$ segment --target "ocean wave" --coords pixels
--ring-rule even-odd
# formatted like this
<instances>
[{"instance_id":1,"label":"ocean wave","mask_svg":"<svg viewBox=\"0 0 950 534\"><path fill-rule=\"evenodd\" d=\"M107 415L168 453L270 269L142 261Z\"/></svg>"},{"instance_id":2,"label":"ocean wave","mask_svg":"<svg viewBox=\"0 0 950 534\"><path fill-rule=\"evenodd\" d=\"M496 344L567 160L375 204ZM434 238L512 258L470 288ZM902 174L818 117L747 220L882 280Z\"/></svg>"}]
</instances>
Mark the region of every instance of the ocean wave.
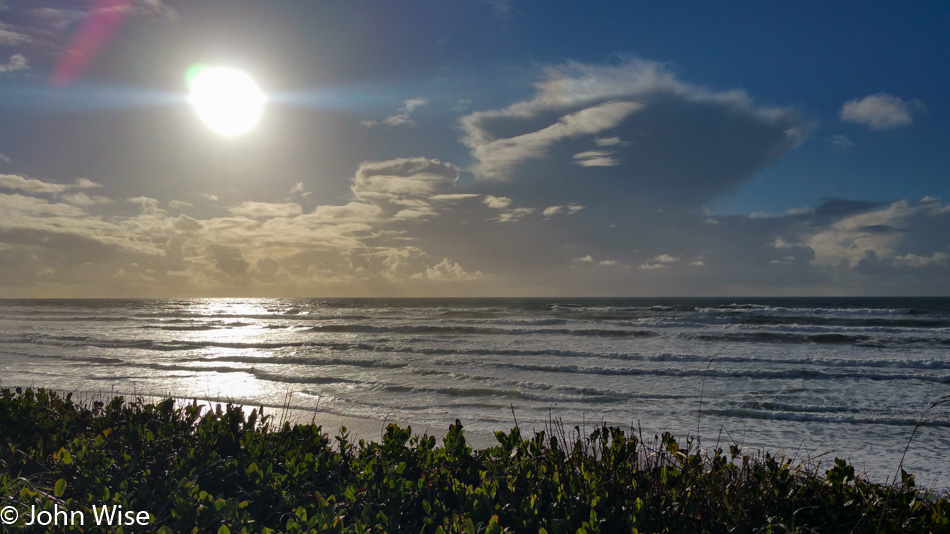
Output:
<instances>
[{"instance_id":1,"label":"ocean wave","mask_svg":"<svg viewBox=\"0 0 950 534\"><path fill-rule=\"evenodd\" d=\"M736 370L714 369L691 369L669 368L656 369L589 367L573 365L510 364L487 364L496 367L538 372L587 374L594 375L651 376L733 378L741 378L779 380L844 380L848 379L880 381L913 380L942 383L950 383L950 375L934 375L899 373L888 374L876 373L834 372L812 369L756 370L752 369Z\"/></svg>"},{"instance_id":2,"label":"ocean wave","mask_svg":"<svg viewBox=\"0 0 950 534\"><path fill-rule=\"evenodd\" d=\"M750 332L690 333L682 334L688 338L709 342L721 342L725 343L738 342L784 343L791 344L820 344L853 345L873 347L906 346L910 345L929 346L945 346L950 345L950 338L944 337L894 336L879 336L866 334L824 333L804 333L760 331Z\"/></svg>"},{"instance_id":3,"label":"ocean wave","mask_svg":"<svg viewBox=\"0 0 950 534\"><path fill-rule=\"evenodd\" d=\"M935 427L950 427L950 421L932 419L926 420L910 417L843 415L839 416L823 415L816 413L802 413L776 412L742 408L731 408L729 409L708 409L703 411L704 415L740 418L745 419L768 420L815 423L866 425L881 425L913 427L917 425Z\"/></svg>"},{"instance_id":4,"label":"ocean wave","mask_svg":"<svg viewBox=\"0 0 950 534\"><path fill-rule=\"evenodd\" d=\"M660 334L649 330L593 329L555 329L541 328L535 329L513 328L500 328L468 326L414 325L381 326L365 324L333 324L314 326L309 329L314 332L345 333L388 333L411 334L464 335L559 335L582 336L621 337L654 337Z\"/></svg>"},{"instance_id":5,"label":"ocean wave","mask_svg":"<svg viewBox=\"0 0 950 534\"><path fill-rule=\"evenodd\" d=\"M230 356L220 356L207 358L196 358L184 360L190 362L221 362L255 364L293 365L314 366L348 366L374 368L395 369L407 367L409 364L405 362L392 362L377 360L368 360L337 358L300 357L284 356L264 356L260 357Z\"/></svg>"}]
</instances>

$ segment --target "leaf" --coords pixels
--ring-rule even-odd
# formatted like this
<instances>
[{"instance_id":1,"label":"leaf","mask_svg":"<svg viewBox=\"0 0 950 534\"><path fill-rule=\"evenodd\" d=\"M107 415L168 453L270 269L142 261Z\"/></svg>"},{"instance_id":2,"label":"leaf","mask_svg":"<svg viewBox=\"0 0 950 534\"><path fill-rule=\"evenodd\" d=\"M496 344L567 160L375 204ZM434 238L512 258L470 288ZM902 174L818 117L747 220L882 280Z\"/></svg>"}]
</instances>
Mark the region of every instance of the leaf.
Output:
<instances>
[{"instance_id":1,"label":"leaf","mask_svg":"<svg viewBox=\"0 0 950 534\"><path fill-rule=\"evenodd\" d=\"M56 497L60 497L64 494L67 484L64 479L60 479L55 482L54 488L54 494Z\"/></svg>"},{"instance_id":2,"label":"leaf","mask_svg":"<svg viewBox=\"0 0 950 534\"><path fill-rule=\"evenodd\" d=\"M218 530L216 534L230 534L230 532L229 528L225 525L221 525Z\"/></svg>"}]
</instances>

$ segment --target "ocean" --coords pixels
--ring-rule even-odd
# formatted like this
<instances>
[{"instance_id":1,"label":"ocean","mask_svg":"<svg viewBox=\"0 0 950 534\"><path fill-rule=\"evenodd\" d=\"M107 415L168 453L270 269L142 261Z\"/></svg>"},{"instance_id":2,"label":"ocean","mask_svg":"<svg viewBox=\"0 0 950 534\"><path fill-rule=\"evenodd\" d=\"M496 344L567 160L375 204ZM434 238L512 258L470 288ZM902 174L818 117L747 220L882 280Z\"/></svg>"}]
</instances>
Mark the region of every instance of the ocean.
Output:
<instances>
[{"instance_id":1,"label":"ocean","mask_svg":"<svg viewBox=\"0 0 950 534\"><path fill-rule=\"evenodd\" d=\"M950 391L950 298L653 298L363 299L188 299L0 300L0 387L35 386L77 392L229 400L239 403L410 424L416 429L443 429L459 418L470 432L486 434L518 424L523 430L542 429L554 419L587 432L604 423L633 429L647 438L663 432L710 447L738 444L747 451L764 450L828 465L835 456L850 459L858 470L879 483L893 477L915 426L923 420L904 459L904 469L916 475L919 486L950 489L950 404L927 408Z\"/></svg>"}]
</instances>

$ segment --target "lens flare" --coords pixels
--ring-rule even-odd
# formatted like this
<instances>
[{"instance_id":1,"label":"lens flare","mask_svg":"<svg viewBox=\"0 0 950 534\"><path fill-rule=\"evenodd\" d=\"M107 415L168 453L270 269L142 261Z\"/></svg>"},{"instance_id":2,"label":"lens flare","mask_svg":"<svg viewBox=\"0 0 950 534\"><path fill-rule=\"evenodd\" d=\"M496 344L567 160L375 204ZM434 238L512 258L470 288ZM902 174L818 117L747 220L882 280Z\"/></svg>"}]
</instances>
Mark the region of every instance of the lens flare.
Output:
<instances>
[{"instance_id":1,"label":"lens flare","mask_svg":"<svg viewBox=\"0 0 950 534\"><path fill-rule=\"evenodd\" d=\"M212 130L222 135L230 137L246 133L256 125L261 117L266 97L254 80L244 72L230 67L213 67L197 65L190 68L186 74L186 82L191 92L190 100L201 120Z\"/></svg>"}]
</instances>

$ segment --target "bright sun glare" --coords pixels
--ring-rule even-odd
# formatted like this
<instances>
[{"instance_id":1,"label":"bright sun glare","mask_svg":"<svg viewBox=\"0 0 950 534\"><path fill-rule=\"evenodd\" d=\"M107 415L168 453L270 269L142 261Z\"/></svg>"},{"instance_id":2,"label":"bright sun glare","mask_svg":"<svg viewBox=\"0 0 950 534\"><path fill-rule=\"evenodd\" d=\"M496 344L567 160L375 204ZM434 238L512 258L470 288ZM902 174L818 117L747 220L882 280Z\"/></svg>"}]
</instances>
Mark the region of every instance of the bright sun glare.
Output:
<instances>
[{"instance_id":1,"label":"bright sun glare","mask_svg":"<svg viewBox=\"0 0 950 534\"><path fill-rule=\"evenodd\" d=\"M261 116L266 97L254 80L244 72L228 67L195 66L190 69L186 78L191 93L190 101L201 119L210 129L224 136L236 136L247 132L257 124Z\"/></svg>"}]
</instances>

